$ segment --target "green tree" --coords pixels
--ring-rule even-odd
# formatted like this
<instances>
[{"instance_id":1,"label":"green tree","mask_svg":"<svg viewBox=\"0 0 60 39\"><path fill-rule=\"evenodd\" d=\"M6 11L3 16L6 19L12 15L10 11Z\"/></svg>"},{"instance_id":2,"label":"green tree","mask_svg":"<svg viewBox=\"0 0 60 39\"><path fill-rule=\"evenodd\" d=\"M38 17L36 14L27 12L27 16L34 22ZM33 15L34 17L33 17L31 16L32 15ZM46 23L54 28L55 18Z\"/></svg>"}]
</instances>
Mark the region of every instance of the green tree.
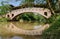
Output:
<instances>
[{"instance_id":1,"label":"green tree","mask_svg":"<svg viewBox=\"0 0 60 39\"><path fill-rule=\"evenodd\" d=\"M34 0L23 0L23 4L22 5L31 7L32 5L33 7Z\"/></svg>"},{"instance_id":2,"label":"green tree","mask_svg":"<svg viewBox=\"0 0 60 39\"><path fill-rule=\"evenodd\" d=\"M6 14L8 12L13 8L9 5L8 4L4 5L4 2L1 2L2 6L0 6L0 15Z\"/></svg>"},{"instance_id":3,"label":"green tree","mask_svg":"<svg viewBox=\"0 0 60 39\"><path fill-rule=\"evenodd\" d=\"M44 31L42 35L43 37L41 38L45 39L49 38L50 39L60 39L60 16L58 16L54 19L56 19L50 26L47 30Z\"/></svg>"},{"instance_id":4,"label":"green tree","mask_svg":"<svg viewBox=\"0 0 60 39\"><path fill-rule=\"evenodd\" d=\"M58 0L46 0L49 7L49 8L54 15L55 11L59 11L60 9L60 1Z\"/></svg>"},{"instance_id":5,"label":"green tree","mask_svg":"<svg viewBox=\"0 0 60 39\"><path fill-rule=\"evenodd\" d=\"M11 10L11 9L10 5L2 5L4 6L0 6L0 15L1 15L5 14Z\"/></svg>"}]
</instances>

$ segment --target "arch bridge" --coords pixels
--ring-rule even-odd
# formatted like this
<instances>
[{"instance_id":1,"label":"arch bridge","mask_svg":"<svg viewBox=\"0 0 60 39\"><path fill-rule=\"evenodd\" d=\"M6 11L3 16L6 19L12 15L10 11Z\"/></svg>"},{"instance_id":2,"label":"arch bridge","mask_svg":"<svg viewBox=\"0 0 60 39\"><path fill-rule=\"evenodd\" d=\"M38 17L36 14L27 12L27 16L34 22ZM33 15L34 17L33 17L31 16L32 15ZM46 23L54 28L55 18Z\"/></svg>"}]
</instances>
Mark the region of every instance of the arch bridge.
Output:
<instances>
[{"instance_id":1,"label":"arch bridge","mask_svg":"<svg viewBox=\"0 0 60 39\"><path fill-rule=\"evenodd\" d=\"M37 8L33 7L31 8L25 8L14 10L13 10L10 12L6 14L6 18L10 18L10 20L14 20L12 19L14 18L20 14L24 13L25 12L36 12L34 14L38 13L39 14L43 16L48 19L50 16L51 18L51 11L49 9L45 8ZM45 28L49 26L49 24L43 26L43 27L36 30L25 30L15 27L15 25L11 24L13 26L9 26L9 28L6 27L9 32L13 32L15 34L19 34L32 35L41 35ZM12 30L12 28L13 28L13 29Z\"/></svg>"},{"instance_id":2,"label":"arch bridge","mask_svg":"<svg viewBox=\"0 0 60 39\"><path fill-rule=\"evenodd\" d=\"M6 14L6 18L9 18L11 20L18 15L25 12L36 12L34 14L38 13L39 14L45 17L45 18L49 18L51 15L51 11L49 9L45 8L39 8L33 7L31 8L25 8L14 10L13 10L10 12Z\"/></svg>"}]
</instances>

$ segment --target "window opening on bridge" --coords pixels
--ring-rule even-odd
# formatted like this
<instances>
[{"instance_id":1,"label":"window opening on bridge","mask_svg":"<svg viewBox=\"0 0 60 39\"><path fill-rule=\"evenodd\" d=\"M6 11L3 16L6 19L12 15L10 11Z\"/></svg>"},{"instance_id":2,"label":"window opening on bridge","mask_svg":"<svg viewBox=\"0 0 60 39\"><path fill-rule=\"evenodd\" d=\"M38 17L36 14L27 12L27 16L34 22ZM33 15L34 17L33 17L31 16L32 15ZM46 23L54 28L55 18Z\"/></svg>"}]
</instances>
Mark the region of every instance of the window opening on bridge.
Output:
<instances>
[{"instance_id":1,"label":"window opening on bridge","mask_svg":"<svg viewBox=\"0 0 60 39\"><path fill-rule=\"evenodd\" d=\"M12 14L12 18L14 15L15 14Z\"/></svg>"},{"instance_id":2,"label":"window opening on bridge","mask_svg":"<svg viewBox=\"0 0 60 39\"><path fill-rule=\"evenodd\" d=\"M43 14L47 16L47 12L43 12L45 13Z\"/></svg>"},{"instance_id":3,"label":"window opening on bridge","mask_svg":"<svg viewBox=\"0 0 60 39\"><path fill-rule=\"evenodd\" d=\"M9 15L6 16L9 17Z\"/></svg>"}]
</instances>

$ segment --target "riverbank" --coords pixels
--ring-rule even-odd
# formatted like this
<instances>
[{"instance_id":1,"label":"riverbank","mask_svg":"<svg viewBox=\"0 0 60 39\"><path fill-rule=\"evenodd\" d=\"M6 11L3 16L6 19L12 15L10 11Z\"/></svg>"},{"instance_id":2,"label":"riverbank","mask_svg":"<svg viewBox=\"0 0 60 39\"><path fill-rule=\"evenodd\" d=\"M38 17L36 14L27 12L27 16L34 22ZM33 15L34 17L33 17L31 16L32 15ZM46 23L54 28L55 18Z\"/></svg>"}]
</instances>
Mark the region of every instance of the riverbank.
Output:
<instances>
[{"instance_id":1,"label":"riverbank","mask_svg":"<svg viewBox=\"0 0 60 39\"><path fill-rule=\"evenodd\" d=\"M4 17L1 17L0 20L0 22L7 22L8 19Z\"/></svg>"},{"instance_id":2,"label":"riverbank","mask_svg":"<svg viewBox=\"0 0 60 39\"><path fill-rule=\"evenodd\" d=\"M57 16L56 20L52 23L48 29L44 31L43 36L42 38L45 39L49 38L50 39L60 39L60 16Z\"/></svg>"}]
</instances>

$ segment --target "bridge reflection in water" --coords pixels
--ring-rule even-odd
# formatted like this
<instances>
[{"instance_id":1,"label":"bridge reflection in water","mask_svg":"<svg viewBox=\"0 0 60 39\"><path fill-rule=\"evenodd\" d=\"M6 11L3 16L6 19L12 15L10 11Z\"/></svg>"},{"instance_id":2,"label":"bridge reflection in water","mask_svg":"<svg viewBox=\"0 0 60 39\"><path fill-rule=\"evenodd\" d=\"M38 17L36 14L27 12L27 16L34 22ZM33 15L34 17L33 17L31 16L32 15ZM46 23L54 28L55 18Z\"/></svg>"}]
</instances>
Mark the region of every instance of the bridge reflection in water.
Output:
<instances>
[{"instance_id":1,"label":"bridge reflection in water","mask_svg":"<svg viewBox=\"0 0 60 39\"><path fill-rule=\"evenodd\" d=\"M11 36L16 36L11 38L13 39L17 36L15 35L20 35L16 38L19 38L20 39L21 34L22 35L23 35L21 39L24 38L25 39L24 37L28 35L31 36L32 34L32 38L36 37L33 35L41 35L44 29L48 28L50 26L47 24L42 26L39 24L38 26L38 23L25 23L27 22L18 24L18 22L10 22L6 23L8 22L4 23L1 22L0 25L0 36L4 36L2 37L5 39L6 36L10 37ZM6 39L8 39L7 37ZM27 27L27 28L26 29L26 27Z\"/></svg>"}]
</instances>

